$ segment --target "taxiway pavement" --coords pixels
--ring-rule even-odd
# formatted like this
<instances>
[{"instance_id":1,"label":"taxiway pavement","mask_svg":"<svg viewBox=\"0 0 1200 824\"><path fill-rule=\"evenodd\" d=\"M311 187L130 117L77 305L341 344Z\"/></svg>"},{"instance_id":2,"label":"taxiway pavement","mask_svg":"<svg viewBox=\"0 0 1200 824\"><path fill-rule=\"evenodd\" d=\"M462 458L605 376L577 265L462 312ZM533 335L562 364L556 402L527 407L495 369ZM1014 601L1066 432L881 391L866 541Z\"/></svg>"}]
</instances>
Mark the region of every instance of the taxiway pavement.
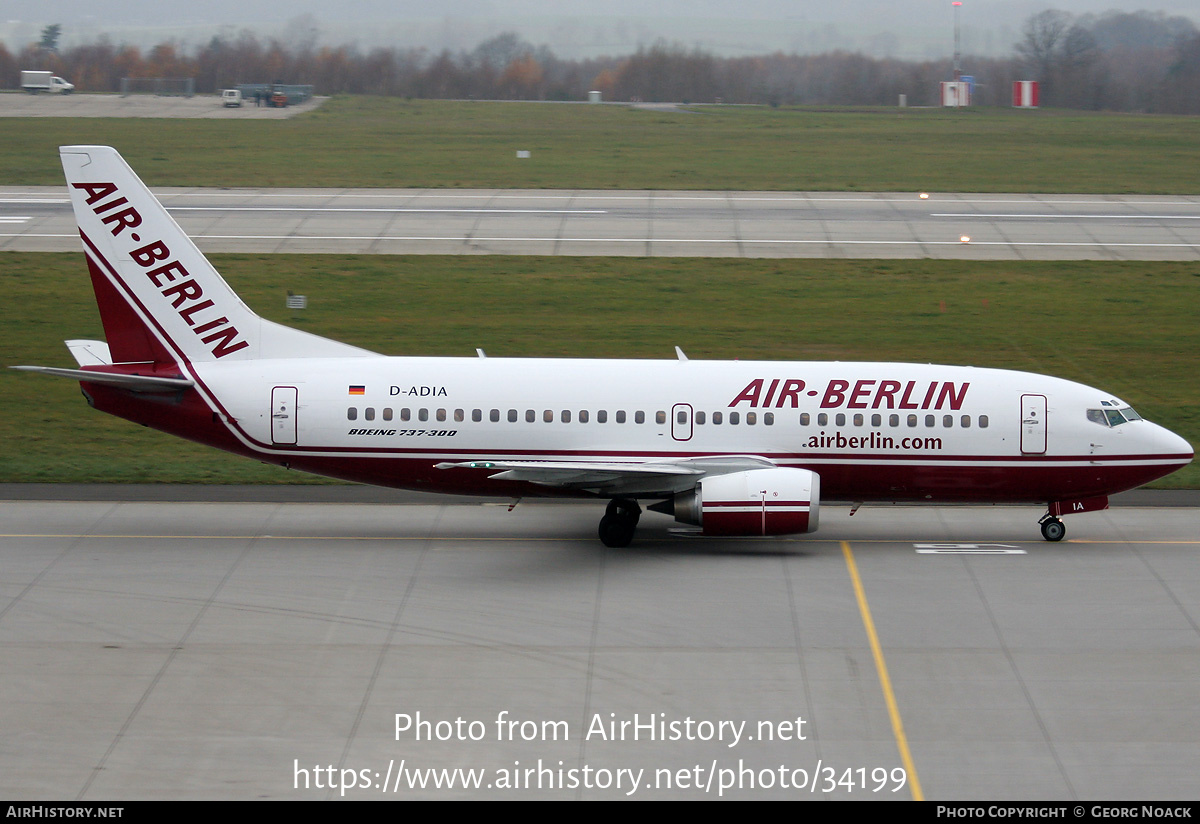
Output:
<instances>
[{"instance_id":1,"label":"taxiway pavement","mask_svg":"<svg viewBox=\"0 0 1200 824\"><path fill-rule=\"evenodd\" d=\"M1010 259L1194 260L1200 251L1200 196L967 194L870 193L442 190L264 190L160 189L156 194L204 251L267 253L492 254L655 256ZM20 251L76 251L81 247L65 191L57 187L7 187L0 191L0 249Z\"/></svg>"},{"instance_id":2,"label":"taxiway pavement","mask_svg":"<svg viewBox=\"0 0 1200 824\"><path fill-rule=\"evenodd\" d=\"M1068 541L1050 545L1037 538L1035 507L865 507L850 519L846 507L824 507L820 533L788 540L720 540L678 536L667 517L647 512L633 547L607 550L594 537L600 505L455 503L376 504L48 502L0 502L0 696L0 796L25 799L326 798L345 798L717 798L752 798L910 798L917 786L926 799L1194 799L1200 740L1200 523L1196 509L1124 507L1068 518Z\"/></svg>"}]
</instances>

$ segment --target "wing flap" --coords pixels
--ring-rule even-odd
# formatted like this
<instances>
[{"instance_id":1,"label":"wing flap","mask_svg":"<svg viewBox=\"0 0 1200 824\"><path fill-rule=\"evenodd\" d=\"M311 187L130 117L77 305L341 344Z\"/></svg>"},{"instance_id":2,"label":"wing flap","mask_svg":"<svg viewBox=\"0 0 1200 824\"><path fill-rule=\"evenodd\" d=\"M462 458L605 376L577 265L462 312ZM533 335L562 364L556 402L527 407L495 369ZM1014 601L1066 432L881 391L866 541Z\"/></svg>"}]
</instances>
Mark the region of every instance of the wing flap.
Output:
<instances>
[{"instance_id":1,"label":"wing flap","mask_svg":"<svg viewBox=\"0 0 1200 824\"><path fill-rule=\"evenodd\" d=\"M535 461L481 460L436 463L437 469L478 469L497 470L488 477L495 480L519 481L565 489L588 491L606 495L667 495L694 487L703 476L776 466L772 461L756 456L714 456L661 461L628 462L580 461Z\"/></svg>"}]
</instances>

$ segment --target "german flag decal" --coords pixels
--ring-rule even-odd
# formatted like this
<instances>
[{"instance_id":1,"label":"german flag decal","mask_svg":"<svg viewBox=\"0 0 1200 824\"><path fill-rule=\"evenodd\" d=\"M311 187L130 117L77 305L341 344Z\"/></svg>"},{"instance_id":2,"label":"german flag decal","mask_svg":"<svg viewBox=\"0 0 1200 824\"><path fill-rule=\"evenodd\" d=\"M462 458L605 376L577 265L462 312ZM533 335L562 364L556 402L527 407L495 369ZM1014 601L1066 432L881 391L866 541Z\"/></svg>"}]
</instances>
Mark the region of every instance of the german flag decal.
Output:
<instances>
[{"instance_id":1,"label":"german flag decal","mask_svg":"<svg viewBox=\"0 0 1200 824\"><path fill-rule=\"evenodd\" d=\"M348 395L365 395L365 385L350 385L348 388Z\"/></svg>"}]
</instances>

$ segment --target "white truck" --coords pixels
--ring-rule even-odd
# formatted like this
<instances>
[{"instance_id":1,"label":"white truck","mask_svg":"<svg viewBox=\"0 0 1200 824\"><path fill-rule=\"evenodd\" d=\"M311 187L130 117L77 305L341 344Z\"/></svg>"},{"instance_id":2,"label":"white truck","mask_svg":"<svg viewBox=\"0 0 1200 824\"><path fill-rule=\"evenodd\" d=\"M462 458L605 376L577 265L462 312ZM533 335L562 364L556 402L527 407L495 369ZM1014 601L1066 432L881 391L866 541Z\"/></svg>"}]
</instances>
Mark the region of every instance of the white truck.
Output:
<instances>
[{"instance_id":1,"label":"white truck","mask_svg":"<svg viewBox=\"0 0 1200 824\"><path fill-rule=\"evenodd\" d=\"M54 75L49 71L21 71L21 84L23 89L32 94L43 92L68 94L74 90L75 86L62 78Z\"/></svg>"}]
</instances>

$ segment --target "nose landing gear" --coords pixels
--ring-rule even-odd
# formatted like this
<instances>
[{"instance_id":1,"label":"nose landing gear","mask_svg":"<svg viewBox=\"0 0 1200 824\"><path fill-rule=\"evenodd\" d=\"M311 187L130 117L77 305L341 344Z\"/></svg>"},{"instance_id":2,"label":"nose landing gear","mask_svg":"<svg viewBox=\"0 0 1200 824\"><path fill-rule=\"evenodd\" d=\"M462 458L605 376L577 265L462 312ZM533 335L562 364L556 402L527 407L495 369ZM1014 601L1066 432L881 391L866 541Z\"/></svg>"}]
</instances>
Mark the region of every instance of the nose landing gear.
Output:
<instances>
[{"instance_id":1,"label":"nose landing gear","mask_svg":"<svg viewBox=\"0 0 1200 824\"><path fill-rule=\"evenodd\" d=\"M1047 512L1040 520L1041 532L1043 537L1046 541L1055 542L1061 541L1065 535L1066 531L1064 523L1057 517Z\"/></svg>"}]
</instances>

